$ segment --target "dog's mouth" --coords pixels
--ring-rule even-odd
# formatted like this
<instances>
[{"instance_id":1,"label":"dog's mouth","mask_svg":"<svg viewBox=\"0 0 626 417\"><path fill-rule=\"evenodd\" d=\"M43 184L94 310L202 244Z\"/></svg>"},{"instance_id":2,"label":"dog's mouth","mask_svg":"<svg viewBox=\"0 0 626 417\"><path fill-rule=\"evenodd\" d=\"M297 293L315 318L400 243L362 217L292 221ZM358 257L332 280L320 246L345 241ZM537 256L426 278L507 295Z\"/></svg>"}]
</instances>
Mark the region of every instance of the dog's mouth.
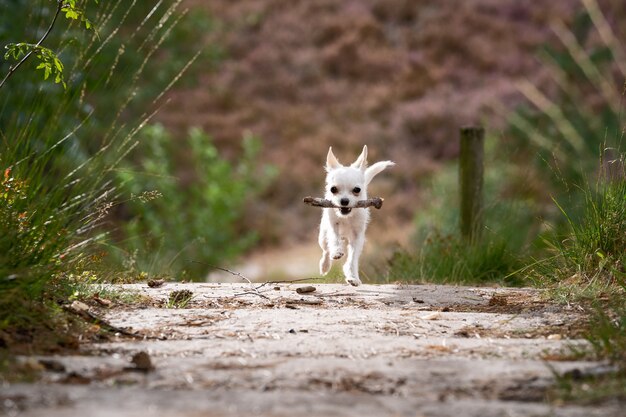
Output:
<instances>
[{"instance_id":1,"label":"dog's mouth","mask_svg":"<svg viewBox=\"0 0 626 417\"><path fill-rule=\"evenodd\" d=\"M340 211L342 215L347 215L351 212L352 208L344 207L343 207L339 209L341 210Z\"/></svg>"}]
</instances>

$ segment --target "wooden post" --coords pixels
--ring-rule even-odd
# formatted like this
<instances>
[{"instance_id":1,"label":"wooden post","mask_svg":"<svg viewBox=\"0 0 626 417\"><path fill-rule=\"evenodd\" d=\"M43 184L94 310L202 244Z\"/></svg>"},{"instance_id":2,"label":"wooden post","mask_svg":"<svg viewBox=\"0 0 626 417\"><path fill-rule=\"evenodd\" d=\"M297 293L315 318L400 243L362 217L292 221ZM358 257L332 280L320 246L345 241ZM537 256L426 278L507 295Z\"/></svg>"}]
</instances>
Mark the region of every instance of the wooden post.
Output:
<instances>
[{"instance_id":1,"label":"wooden post","mask_svg":"<svg viewBox=\"0 0 626 417\"><path fill-rule=\"evenodd\" d=\"M482 212L483 208L483 199L482 195L483 181L484 128L480 127L472 127L461 127L460 134L459 181L460 189L460 224L462 236L470 242L475 242L480 236L483 226Z\"/></svg>"}]
</instances>

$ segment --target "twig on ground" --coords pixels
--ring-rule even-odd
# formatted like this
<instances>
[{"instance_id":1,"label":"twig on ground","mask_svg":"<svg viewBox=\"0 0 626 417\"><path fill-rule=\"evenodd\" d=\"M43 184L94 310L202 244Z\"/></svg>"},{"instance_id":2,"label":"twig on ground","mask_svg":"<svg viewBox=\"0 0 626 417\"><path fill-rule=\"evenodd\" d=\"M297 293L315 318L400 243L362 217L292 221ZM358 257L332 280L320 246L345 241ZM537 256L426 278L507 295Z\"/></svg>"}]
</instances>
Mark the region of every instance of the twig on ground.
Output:
<instances>
[{"instance_id":1,"label":"twig on ground","mask_svg":"<svg viewBox=\"0 0 626 417\"><path fill-rule=\"evenodd\" d=\"M309 277L307 278L289 280L267 281L254 288L258 290L264 286L269 285L270 285L286 283L288 283L286 284L305 281L316 280L323 280L326 278L320 277Z\"/></svg>"},{"instance_id":2,"label":"twig on ground","mask_svg":"<svg viewBox=\"0 0 626 417\"><path fill-rule=\"evenodd\" d=\"M288 305L300 304L301 305L322 305L324 301L320 300L300 299L291 299L293 300L289 300L285 301L285 304Z\"/></svg>"},{"instance_id":3,"label":"twig on ground","mask_svg":"<svg viewBox=\"0 0 626 417\"><path fill-rule=\"evenodd\" d=\"M265 299L270 300L270 298L258 291L265 286L273 284L286 283L291 283L314 280L322 280L325 278L317 277L309 277L307 278L296 279L290 280L268 281L262 283L255 287L253 286L250 291L246 291L239 293L234 294L235 297L245 295L256 295L260 297ZM242 274L238 272L230 270L226 268L216 266L193 260L188 261L205 265L210 267L216 269L229 273L242 279L252 286L253 282Z\"/></svg>"},{"instance_id":4,"label":"twig on ground","mask_svg":"<svg viewBox=\"0 0 626 417\"><path fill-rule=\"evenodd\" d=\"M357 201L353 207L349 207L339 206L326 199L322 198L316 198L308 196L303 199L304 203L315 207L332 208L366 208L372 206L379 210L382 207L384 199L378 197L370 198L371 199Z\"/></svg>"},{"instance_id":5,"label":"twig on ground","mask_svg":"<svg viewBox=\"0 0 626 417\"><path fill-rule=\"evenodd\" d=\"M234 294L235 297L249 294L256 295L262 298L269 300L270 298L264 295L257 290L263 286L255 287L253 286L253 282L242 274L241 273L217 266L212 265L197 261L193 260L189 260L189 261L205 265L210 267L216 269L229 273L232 275L237 276L252 286L251 291L246 291L239 293Z\"/></svg>"},{"instance_id":6,"label":"twig on ground","mask_svg":"<svg viewBox=\"0 0 626 417\"><path fill-rule=\"evenodd\" d=\"M270 300L270 298L259 292L259 291L255 289L252 291L247 291L240 293L238 293L234 294L235 297L249 294L258 296L265 299Z\"/></svg>"},{"instance_id":7,"label":"twig on ground","mask_svg":"<svg viewBox=\"0 0 626 417\"><path fill-rule=\"evenodd\" d=\"M212 268L220 270L231 274L239 277L245 281L250 284L253 282L242 274L238 272L234 271L224 268L216 266L208 265L209 266ZM196 262L198 261L193 261Z\"/></svg>"},{"instance_id":8,"label":"twig on ground","mask_svg":"<svg viewBox=\"0 0 626 417\"><path fill-rule=\"evenodd\" d=\"M145 339L154 339L163 340L165 338L146 335L130 331L120 327L115 326L109 323L89 310L88 306L81 302L75 301L70 305L63 306L64 310L79 316L85 320L90 321L107 331L113 333L117 333L134 338Z\"/></svg>"}]
</instances>

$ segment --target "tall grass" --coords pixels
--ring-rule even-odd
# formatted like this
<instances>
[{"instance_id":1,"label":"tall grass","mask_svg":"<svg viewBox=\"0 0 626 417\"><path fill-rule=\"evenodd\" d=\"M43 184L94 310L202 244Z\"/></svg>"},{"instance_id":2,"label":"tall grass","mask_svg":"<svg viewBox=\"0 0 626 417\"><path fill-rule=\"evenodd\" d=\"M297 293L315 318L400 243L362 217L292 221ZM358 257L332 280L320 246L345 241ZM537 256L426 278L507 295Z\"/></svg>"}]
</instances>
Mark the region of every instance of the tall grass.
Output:
<instances>
[{"instance_id":1,"label":"tall grass","mask_svg":"<svg viewBox=\"0 0 626 417\"><path fill-rule=\"evenodd\" d=\"M570 30L558 22L553 29L561 44L555 48L545 48L543 55L547 69L558 87L557 96L549 97L527 83L521 84L521 90L534 107L520 110L511 117L512 134L529 142L538 153L536 169L544 174L546 187L552 195L557 210L550 218L552 229L545 239L545 252L526 269L527 275L540 286L548 287L553 298L566 302L575 302L587 309L590 323L586 336L597 358L609 361L616 371L571 381L564 381L563 388L565 399L580 402L593 402L626 399L626 175L624 146L624 89L626 77L626 56L619 24L609 25L610 12L603 11L596 0L582 0L583 8ZM619 3L603 3L605 8Z\"/></svg>"},{"instance_id":2,"label":"tall grass","mask_svg":"<svg viewBox=\"0 0 626 417\"><path fill-rule=\"evenodd\" d=\"M581 219L577 221L567 214L567 209L559 205L560 210L567 220L571 233L569 237L558 243L559 252L569 264L570 273L575 268L581 279L588 281L600 279L610 284L615 283L616 278L624 278L624 267L626 260L626 172L621 172L617 178L611 179L603 177L597 182L595 189L584 189L584 213ZM623 166L623 156L613 162Z\"/></svg>"},{"instance_id":3,"label":"tall grass","mask_svg":"<svg viewBox=\"0 0 626 417\"><path fill-rule=\"evenodd\" d=\"M470 243L460 235L458 169L454 166L447 167L433 178L429 189L430 205L416 213L416 231L411 248L396 252L389 264L388 279L444 283L485 284L498 283L508 285L519 285L523 283L521 276L515 273L523 266L533 240L538 232L534 219L537 208L521 196L508 196L510 176L515 175L514 167L499 160L496 155L495 138L490 136L487 141L484 190L486 202L482 215L485 221L480 239Z\"/></svg>"},{"instance_id":4,"label":"tall grass","mask_svg":"<svg viewBox=\"0 0 626 417\"><path fill-rule=\"evenodd\" d=\"M145 108L137 117L128 118L141 86L141 76L160 64L156 52L179 21L178 2L160 2L146 12L144 24L129 31L125 21L138 2L112 1L89 5L88 12L98 32L77 31L74 23L60 26L52 39L65 64L68 88L41 81L33 68L23 67L6 84L0 97L0 242L0 330L16 326L31 326L47 319L34 312L44 312L49 318L59 302L66 299L71 290L74 273L87 267L93 259L90 249L103 235L101 225L118 193L111 170L137 145L137 134L153 115L160 95L179 74L174 73L149 102L144 100ZM12 16L2 16L2 29L0 43L32 38L49 16L49 2L43 1L37 3L20 1L12 4ZM122 46L113 54L102 53L107 47L128 37L140 39L143 46L137 51L126 51ZM120 86L124 87L115 102L102 107L100 97ZM127 68L119 66L125 57L137 53L144 58L130 59ZM11 19L27 22L23 28L11 24ZM106 129L101 129L103 119L107 122Z\"/></svg>"},{"instance_id":5,"label":"tall grass","mask_svg":"<svg viewBox=\"0 0 626 417\"><path fill-rule=\"evenodd\" d=\"M585 336L591 347L596 359L608 361L613 367L613 371L604 374L592 375L576 380L562 379L559 395L568 401L585 403L626 399L626 171L625 166L626 154L622 154L602 164L602 173L596 183L580 188L584 196L582 210L576 210L559 203L560 210L569 227L567 234L555 236L549 246L553 255L538 264L532 272L540 284L550 286L554 296L567 302L577 302L586 308L590 322ZM577 218L577 213L583 213Z\"/></svg>"},{"instance_id":6,"label":"tall grass","mask_svg":"<svg viewBox=\"0 0 626 417\"><path fill-rule=\"evenodd\" d=\"M539 55L553 83L552 94L545 93L529 81L522 81L518 88L528 102L512 113L505 108L509 126L493 154L501 156L486 162L486 173L496 173L497 178L486 178L485 198L488 206L485 211L486 229L482 241L473 245L463 241L458 234L456 176L446 183L448 198L434 194L429 208L416 214L422 218L434 213L429 225L417 223L417 239L409 252L399 252L391 261L390 278L468 283L533 281L539 285L548 284L543 275L560 275L550 283L574 276L584 276L580 283L607 283L623 262L622 255L615 251L624 235L619 220L625 206L619 183L599 180L596 190L586 191L585 180L598 177L598 163L605 148L619 149L622 135L620 91L626 78L626 55L620 42L619 27L612 27L595 0L584 0L571 28L559 21L552 26L557 41L556 45L545 45ZM568 266L542 261L551 256ZM539 271L544 264L553 269L534 274L528 271ZM450 176L443 172L437 181ZM555 240L552 235L569 237ZM597 274L603 276L598 281L592 278ZM614 167L624 162L612 162Z\"/></svg>"},{"instance_id":7,"label":"tall grass","mask_svg":"<svg viewBox=\"0 0 626 417\"><path fill-rule=\"evenodd\" d=\"M543 69L550 78L552 93L548 94L525 79L518 84L519 90L528 102L512 114L506 110L509 123L508 135L512 140L511 153L520 148L533 150L522 154L516 159L517 163L524 164L539 172L544 179L542 186L547 194L560 197L570 194L575 195L576 191L571 189L572 184L581 185L594 174L605 147L619 148L622 125L623 99L620 95L626 79L626 58L623 41L625 33L619 33L619 25L610 26L608 18L595 0L581 0L582 7L569 28L561 20L552 24L551 28L557 39L556 44L546 44L539 52L538 57L543 63ZM616 2L608 2L605 6L619 8Z\"/></svg>"},{"instance_id":8,"label":"tall grass","mask_svg":"<svg viewBox=\"0 0 626 417\"><path fill-rule=\"evenodd\" d=\"M601 174L595 182L576 188L582 195L582 199L573 199L581 207L562 201L554 200L567 225L565 231L558 231L546 241L548 254L544 261L538 262L529 272L541 285L556 286L562 291L568 291L568 297L589 295L596 296L599 291L618 289L626 284L626 171L624 167L625 156L622 152L610 160L602 162Z\"/></svg>"}]
</instances>

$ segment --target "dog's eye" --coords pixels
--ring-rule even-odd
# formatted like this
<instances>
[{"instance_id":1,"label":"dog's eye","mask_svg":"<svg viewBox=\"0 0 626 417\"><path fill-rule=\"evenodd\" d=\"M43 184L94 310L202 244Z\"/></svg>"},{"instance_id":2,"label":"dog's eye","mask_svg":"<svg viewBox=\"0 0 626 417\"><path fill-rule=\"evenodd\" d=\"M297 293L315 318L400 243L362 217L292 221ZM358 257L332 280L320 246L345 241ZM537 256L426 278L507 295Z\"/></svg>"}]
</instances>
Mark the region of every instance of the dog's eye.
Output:
<instances>
[{"instance_id":1,"label":"dog's eye","mask_svg":"<svg viewBox=\"0 0 626 417\"><path fill-rule=\"evenodd\" d=\"M361 188L359 187L354 187L353 189L353 193L355 194L359 194L361 192Z\"/></svg>"},{"instance_id":2,"label":"dog's eye","mask_svg":"<svg viewBox=\"0 0 626 417\"><path fill-rule=\"evenodd\" d=\"M330 189L331 193L335 194L339 191L338 190L336 186L332 186Z\"/></svg>"}]
</instances>

